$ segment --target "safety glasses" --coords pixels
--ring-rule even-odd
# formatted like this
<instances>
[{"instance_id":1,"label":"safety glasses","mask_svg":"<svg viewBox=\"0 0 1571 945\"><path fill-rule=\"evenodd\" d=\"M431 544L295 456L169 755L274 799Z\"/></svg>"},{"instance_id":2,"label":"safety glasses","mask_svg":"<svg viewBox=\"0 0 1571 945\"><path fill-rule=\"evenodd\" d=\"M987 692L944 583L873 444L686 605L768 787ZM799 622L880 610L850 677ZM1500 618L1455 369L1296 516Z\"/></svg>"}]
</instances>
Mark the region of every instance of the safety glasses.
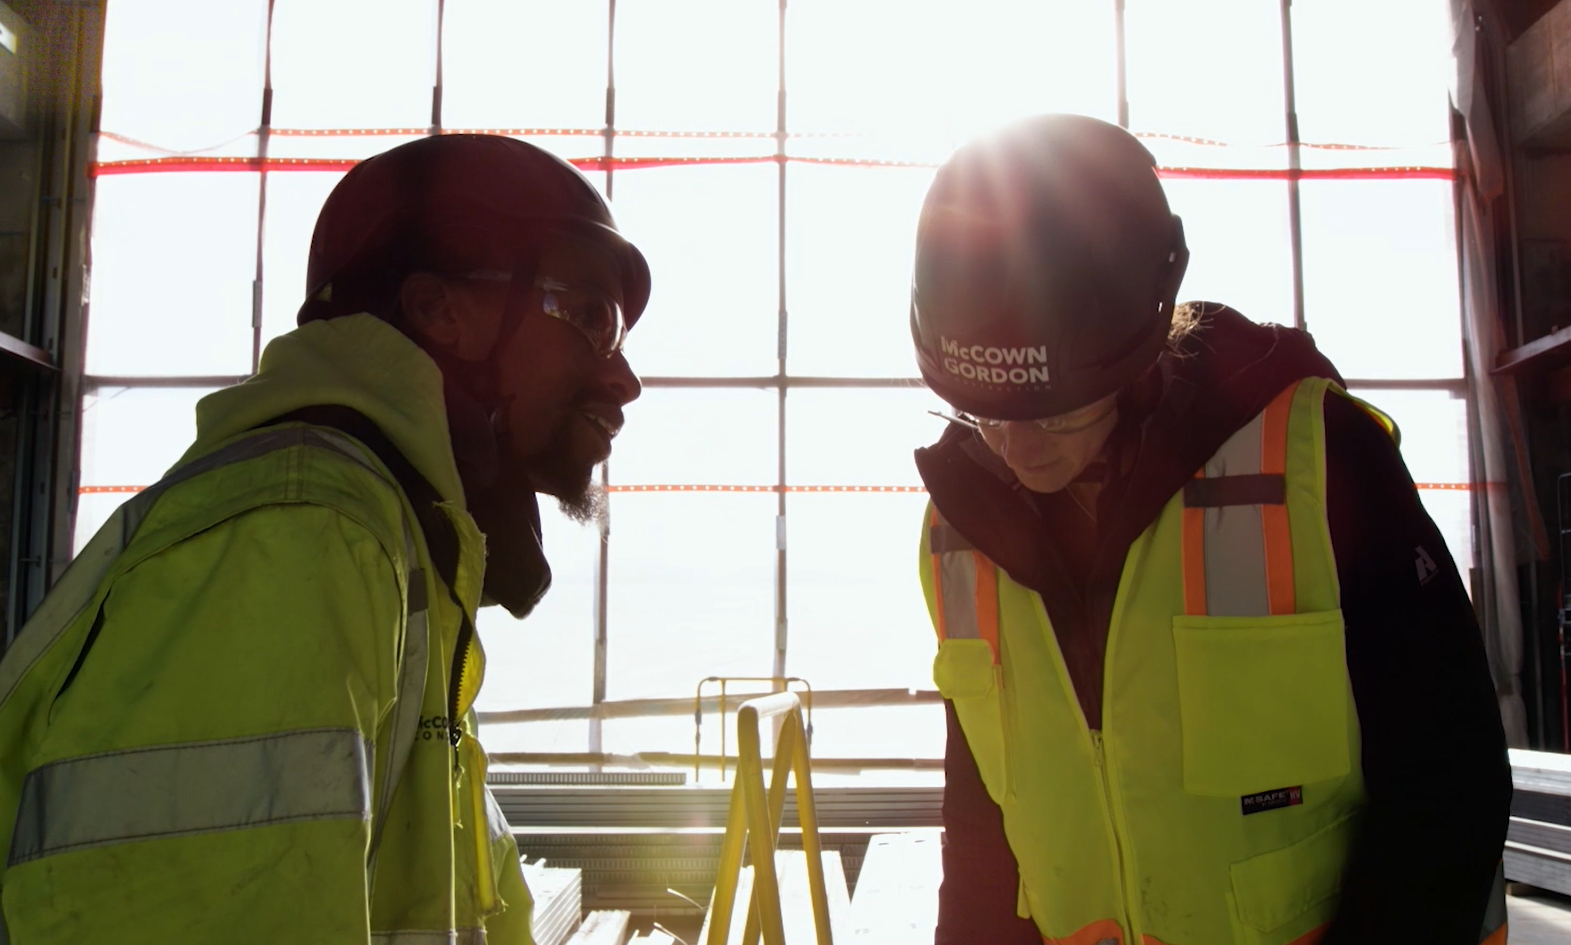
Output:
<instances>
[{"instance_id":1,"label":"safety glasses","mask_svg":"<svg viewBox=\"0 0 1571 945\"><path fill-rule=\"evenodd\" d=\"M962 412L953 415L929 411L935 415L978 431L984 435L1000 433L1006 423L1014 423L1020 426L1034 425L1038 430L1051 435L1066 436L1076 434L1092 428L1103 422L1118 409L1115 400L1104 409L1095 410L1096 404L1064 415L1025 421L1008 421L983 418Z\"/></svg>"},{"instance_id":2,"label":"safety glasses","mask_svg":"<svg viewBox=\"0 0 1571 945\"><path fill-rule=\"evenodd\" d=\"M609 359L621 351L628 332L621 302L604 290L593 286L577 284L542 274L534 281L534 288L538 290L538 303L541 314L567 322L583 334L599 357ZM477 270L463 274L462 278L496 282L511 282L514 273L504 270Z\"/></svg>"}]
</instances>

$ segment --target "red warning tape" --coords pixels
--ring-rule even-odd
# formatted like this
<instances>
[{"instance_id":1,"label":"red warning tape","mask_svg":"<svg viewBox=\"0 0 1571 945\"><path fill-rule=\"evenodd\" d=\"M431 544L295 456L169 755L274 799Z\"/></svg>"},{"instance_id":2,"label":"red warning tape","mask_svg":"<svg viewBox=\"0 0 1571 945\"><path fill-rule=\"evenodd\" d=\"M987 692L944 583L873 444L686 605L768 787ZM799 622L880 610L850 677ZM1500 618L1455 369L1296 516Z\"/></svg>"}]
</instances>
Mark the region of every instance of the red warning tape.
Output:
<instances>
[{"instance_id":1,"label":"red warning tape","mask_svg":"<svg viewBox=\"0 0 1571 945\"><path fill-rule=\"evenodd\" d=\"M98 177L130 174L288 171L346 172L360 162L356 159L260 157L171 157L98 162L89 166L90 176ZM1233 180L1455 180L1455 170L1436 166L1400 166L1297 170L1245 168L1159 167L1158 176L1170 179ZM718 157L598 157L574 158L569 161L582 170L631 170L663 167L739 165L787 163L864 168L936 168L937 163L771 155Z\"/></svg>"},{"instance_id":2,"label":"red warning tape","mask_svg":"<svg viewBox=\"0 0 1571 945\"><path fill-rule=\"evenodd\" d=\"M645 484L641 485L610 485L608 491L612 493L764 493L768 494L837 493L926 493L925 487L910 485L887 486L871 485L709 485L684 484ZM146 486L109 485L79 486L78 494L129 494L143 491ZM1459 482L1420 482L1414 484L1420 491L1470 491L1471 484Z\"/></svg>"}]
</instances>

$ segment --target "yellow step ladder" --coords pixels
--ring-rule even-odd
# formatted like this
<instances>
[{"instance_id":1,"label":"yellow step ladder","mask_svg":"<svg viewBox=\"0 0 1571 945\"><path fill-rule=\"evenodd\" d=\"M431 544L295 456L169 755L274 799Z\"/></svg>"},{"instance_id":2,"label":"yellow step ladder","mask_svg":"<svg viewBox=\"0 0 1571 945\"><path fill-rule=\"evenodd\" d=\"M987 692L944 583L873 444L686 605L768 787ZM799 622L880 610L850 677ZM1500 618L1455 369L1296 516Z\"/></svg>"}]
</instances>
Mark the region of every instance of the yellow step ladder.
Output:
<instances>
[{"instance_id":1,"label":"yellow step ladder","mask_svg":"<svg viewBox=\"0 0 1571 945\"><path fill-rule=\"evenodd\" d=\"M737 712L738 763L710 911L711 917L706 945L727 945L745 852L750 847L754 873L753 892L742 939L743 945L757 945L761 933L764 945L786 945L775 853L782 819L788 778L794 774L797 804L818 945L832 945L833 941L821 846L810 775L809 753L800 701L795 693L783 692L746 701ZM759 722L781 718L768 790L764 785Z\"/></svg>"}]
</instances>

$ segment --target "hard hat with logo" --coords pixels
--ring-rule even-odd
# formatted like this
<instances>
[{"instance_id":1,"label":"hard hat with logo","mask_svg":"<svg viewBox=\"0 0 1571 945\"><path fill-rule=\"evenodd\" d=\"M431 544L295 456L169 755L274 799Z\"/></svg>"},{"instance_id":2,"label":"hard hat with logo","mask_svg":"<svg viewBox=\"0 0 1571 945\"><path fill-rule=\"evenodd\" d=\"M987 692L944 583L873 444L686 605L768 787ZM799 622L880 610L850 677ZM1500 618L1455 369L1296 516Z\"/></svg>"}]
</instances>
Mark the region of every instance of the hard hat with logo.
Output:
<instances>
[{"instance_id":1,"label":"hard hat with logo","mask_svg":"<svg viewBox=\"0 0 1571 945\"><path fill-rule=\"evenodd\" d=\"M918 227L910 319L921 374L932 390L959 410L994 420L1030 420L1067 413L1114 393L1152 367L1165 347L1178 288L1188 260L1181 222L1169 209L1150 154L1128 131L1096 119L1072 115L1046 115L1025 120L962 148L939 170L925 200Z\"/></svg>"},{"instance_id":2,"label":"hard hat with logo","mask_svg":"<svg viewBox=\"0 0 1571 945\"><path fill-rule=\"evenodd\" d=\"M511 248L523 258L540 252L553 238L570 237L591 243L610 255L620 272L623 315L629 328L642 312L650 295L650 271L642 254L619 234L607 204L580 171L563 160L531 144L499 135L436 135L397 147L359 163L338 183L323 206L312 237L307 268L307 299L298 316L299 323L360 311L369 294L390 301L400 277L449 253L451 244L489 243Z\"/></svg>"}]
</instances>

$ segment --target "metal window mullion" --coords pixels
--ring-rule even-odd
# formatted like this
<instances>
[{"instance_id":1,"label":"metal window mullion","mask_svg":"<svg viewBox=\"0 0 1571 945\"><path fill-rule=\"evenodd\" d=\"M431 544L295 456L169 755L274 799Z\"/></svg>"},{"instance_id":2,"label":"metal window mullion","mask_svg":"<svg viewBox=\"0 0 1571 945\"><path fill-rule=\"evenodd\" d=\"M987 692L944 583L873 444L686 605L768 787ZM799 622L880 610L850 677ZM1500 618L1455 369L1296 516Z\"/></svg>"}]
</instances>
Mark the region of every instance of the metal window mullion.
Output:
<instances>
[{"instance_id":1,"label":"metal window mullion","mask_svg":"<svg viewBox=\"0 0 1571 945\"><path fill-rule=\"evenodd\" d=\"M1129 126L1129 106L1127 94L1127 71L1125 27L1126 23L1126 0L1113 0L1114 12L1117 123L1126 130Z\"/></svg>"},{"instance_id":2,"label":"metal window mullion","mask_svg":"<svg viewBox=\"0 0 1571 945\"><path fill-rule=\"evenodd\" d=\"M1287 137L1289 221L1292 270L1294 327L1303 330L1306 326L1302 248L1301 205L1300 192L1301 149L1296 108L1296 88L1291 19L1291 0L1280 0L1281 27L1283 58L1285 124Z\"/></svg>"},{"instance_id":3,"label":"metal window mullion","mask_svg":"<svg viewBox=\"0 0 1571 945\"><path fill-rule=\"evenodd\" d=\"M262 345L263 323L264 269L265 228L268 178L267 166L270 138L273 89L271 78L272 54L272 39L275 5L275 0L268 0L264 41L264 81L258 130L257 154L258 160L258 200L255 267L252 291L252 346L251 373L256 373L259 367Z\"/></svg>"},{"instance_id":4,"label":"metal window mullion","mask_svg":"<svg viewBox=\"0 0 1571 945\"><path fill-rule=\"evenodd\" d=\"M86 237L94 187L86 172L96 131L101 61L90 52L101 49L105 15L102 7L57 7L35 26L50 25L56 41L41 45L55 74L37 90L48 89L49 102L34 138L38 146L27 293L28 340L53 353L59 375L40 374L23 380L20 398L6 634L8 644L70 560L80 453L80 379L84 368L87 307L82 282L91 260L90 242Z\"/></svg>"},{"instance_id":5,"label":"metal window mullion","mask_svg":"<svg viewBox=\"0 0 1571 945\"><path fill-rule=\"evenodd\" d=\"M777 557L775 630L773 672L774 677L784 677L786 673L788 642L787 576L788 572L787 535L786 469L787 443L786 439L788 322L786 276L786 199L787 173L786 144L787 138L786 91L786 0L778 0L778 67L776 153L778 172L777 261L778 298L777 323L777 481L778 485L776 535Z\"/></svg>"},{"instance_id":6,"label":"metal window mullion","mask_svg":"<svg viewBox=\"0 0 1571 945\"><path fill-rule=\"evenodd\" d=\"M1466 396L1467 377L1453 378L1346 378L1344 384L1345 388L1349 390L1356 388L1368 390L1395 391L1445 391L1458 398Z\"/></svg>"},{"instance_id":7,"label":"metal window mullion","mask_svg":"<svg viewBox=\"0 0 1571 945\"><path fill-rule=\"evenodd\" d=\"M606 197L608 201L612 199L613 183L613 165L615 130L615 101L616 95L615 72L615 42L616 0L608 0L607 83L606 87L604 136L604 168Z\"/></svg>"},{"instance_id":8,"label":"metal window mullion","mask_svg":"<svg viewBox=\"0 0 1571 945\"><path fill-rule=\"evenodd\" d=\"M435 19L435 33L434 44L435 48L430 131L431 136L442 134L443 125L442 112L444 90L443 71L443 56L445 17L445 0L436 0Z\"/></svg>"},{"instance_id":9,"label":"metal window mullion","mask_svg":"<svg viewBox=\"0 0 1571 945\"><path fill-rule=\"evenodd\" d=\"M85 369L85 330L91 312L85 282L92 255L88 240L94 186L87 174L97 128L102 76L101 56L92 51L102 50L105 25L103 7L85 7L70 16L75 38L70 95L69 143L63 151L67 162L56 166L68 176L61 184L62 238L68 242L61 249L59 278L50 283L60 291L59 308L51 308L46 316L63 338L60 345L61 386L51 407L57 413L49 422L48 444L53 453L50 472L54 477L52 505L39 521L45 529L52 527L54 533L41 535L40 552L47 555L47 570L42 570L42 580L26 590L39 596L27 602L31 611L71 561L82 429L80 378ZM69 345L64 342L74 314L78 329L78 337ZM70 476L58 476L57 470L70 470Z\"/></svg>"},{"instance_id":10,"label":"metal window mullion","mask_svg":"<svg viewBox=\"0 0 1571 945\"><path fill-rule=\"evenodd\" d=\"M606 701L608 666L609 547L610 533L609 459L601 465L601 486L604 491L602 510L598 522L599 538L595 576L595 595L593 673L591 700L596 707ZM604 166L606 199L611 201L613 193L612 158L614 154L615 122L615 40L616 0L608 0L607 59L607 76L604 137ZM590 752L603 752L603 728L601 718L596 714L589 719L588 744Z\"/></svg>"}]
</instances>

